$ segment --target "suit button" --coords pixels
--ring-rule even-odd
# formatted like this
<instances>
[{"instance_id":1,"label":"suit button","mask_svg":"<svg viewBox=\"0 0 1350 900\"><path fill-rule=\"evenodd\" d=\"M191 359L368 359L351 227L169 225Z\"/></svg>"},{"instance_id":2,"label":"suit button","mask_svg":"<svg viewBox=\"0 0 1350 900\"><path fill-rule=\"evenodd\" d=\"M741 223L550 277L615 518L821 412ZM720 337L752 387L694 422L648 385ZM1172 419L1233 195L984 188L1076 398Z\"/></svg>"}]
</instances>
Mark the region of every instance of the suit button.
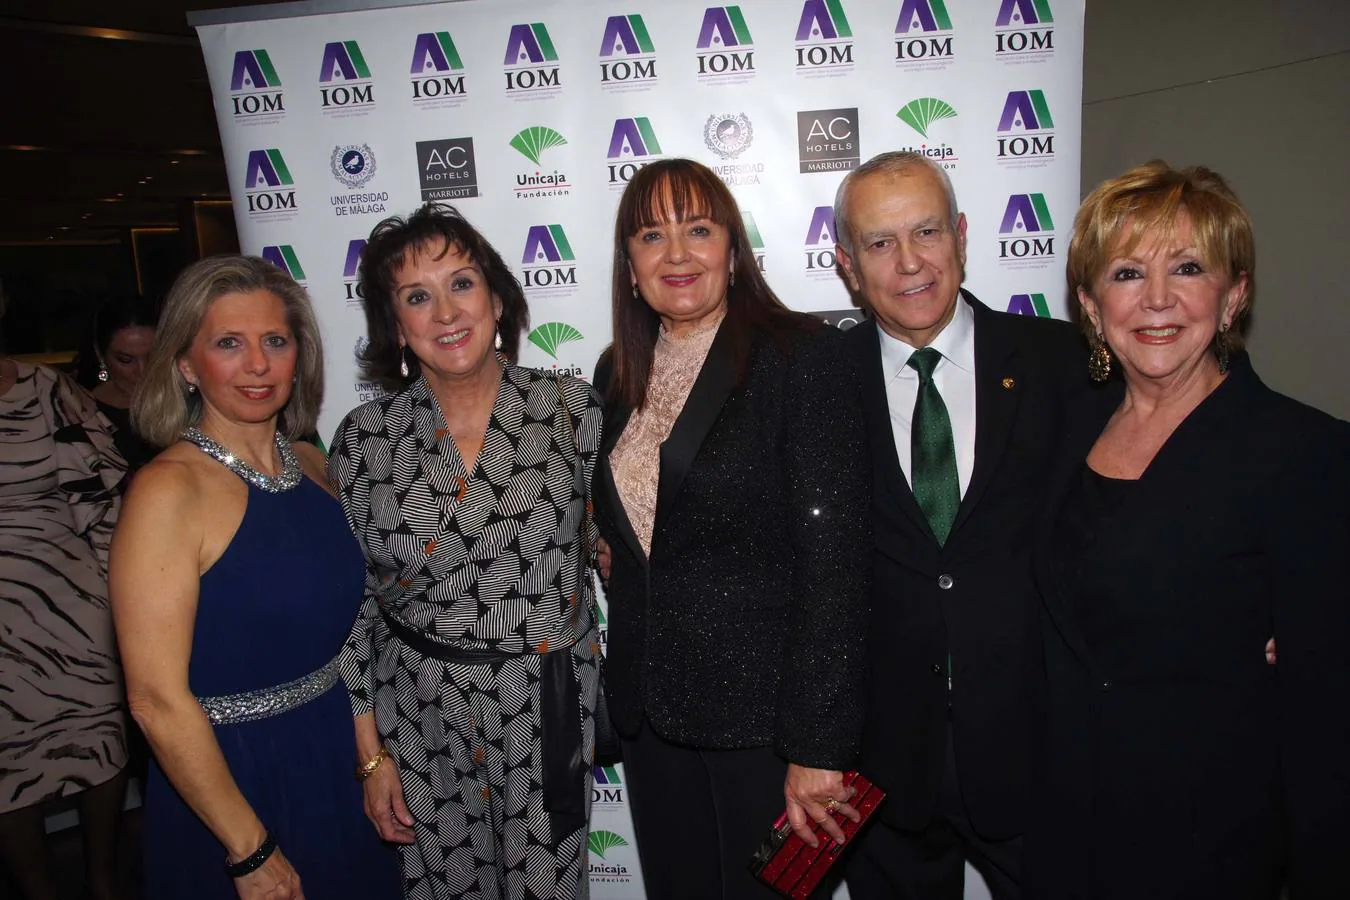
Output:
<instances>
[{"instance_id":1,"label":"suit button","mask_svg":"<svg viewBox=\"0 0 1350 900\"><path fill-rule=\"evenodd\" d=\"M944 670L942 665L935 663L930 668L932 674L937 675L942 675Z\"/></svg>"},{"instance_id":2,"label":"suit button","mask_svg":"<svg viewBox=\"0 0 1350 900\"><path fill-rule=\"evenodd\" d=\"M953 587L954 583L954 579L948 574L943 574L938 577L937 583L939 588L943 590L947 590Z\"/></svg>"}]
</instances>

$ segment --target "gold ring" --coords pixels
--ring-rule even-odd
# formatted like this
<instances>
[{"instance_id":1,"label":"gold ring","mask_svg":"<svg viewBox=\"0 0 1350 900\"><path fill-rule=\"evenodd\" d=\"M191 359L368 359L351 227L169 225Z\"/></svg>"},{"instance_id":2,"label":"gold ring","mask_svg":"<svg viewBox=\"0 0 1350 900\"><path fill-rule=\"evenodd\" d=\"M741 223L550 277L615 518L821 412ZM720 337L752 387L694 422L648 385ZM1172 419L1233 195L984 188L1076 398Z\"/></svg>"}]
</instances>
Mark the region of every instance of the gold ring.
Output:
<instances>
[{"instance_id":1,"label":"gold ring","mask_svg":"<svg viewBox=\"0 0 1350 900\"><path fill-rule=\"evenodd\" d=\"M836 812L840 805L840 802L834 798L829 798L823 805L826 810L831 813Z\"/></svg>"}]
</instances>

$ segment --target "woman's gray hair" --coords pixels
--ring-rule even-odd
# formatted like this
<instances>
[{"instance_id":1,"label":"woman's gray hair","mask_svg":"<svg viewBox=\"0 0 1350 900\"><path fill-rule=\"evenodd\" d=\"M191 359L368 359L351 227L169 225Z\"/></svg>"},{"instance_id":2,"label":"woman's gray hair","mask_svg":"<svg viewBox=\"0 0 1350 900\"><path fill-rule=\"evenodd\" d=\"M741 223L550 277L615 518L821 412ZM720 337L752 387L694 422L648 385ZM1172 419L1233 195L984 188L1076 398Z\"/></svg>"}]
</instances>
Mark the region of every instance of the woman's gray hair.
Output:
<instances>
[{"instance_id":1,"label":"woman's gray hair","mask_svg":"<svg viewBox=\"0 0 1350 900\"><path fill-rule=\"evenodd\" d=\"M872 174L896 174L918 167L925 167L934 173L943 187L948 201L950 220L948 224L954 228L960 214L953 185L945 169L937 162L917 152L911 151L888 151L877 155L847 174L838 187L833 207L836 241L849 253L853 253L851 229L847 219L847 193L853 183Z\"/></svg>"},{"instance_id":2,"label":"woman's gray hair","mask_svg":"<svg viewBox=\"0 0 1350 900\"><path fill-rule=\"evenodd\" d=\"M323 362L320 332L307 292L287 274L266 260L252 256L220 255L200 260L182 271L168 293L144 375L134 395L131 410L132 425L146 441L163 448L179 439L183 430L201 420L201 396L190 392L177 364L196 339L211 303L224 295L266 290L282 301L297 348L296 379L289 401L281 413L278 429L289 438L297 439L314 432L323 396Z\"/></svg>"}]
</instances>

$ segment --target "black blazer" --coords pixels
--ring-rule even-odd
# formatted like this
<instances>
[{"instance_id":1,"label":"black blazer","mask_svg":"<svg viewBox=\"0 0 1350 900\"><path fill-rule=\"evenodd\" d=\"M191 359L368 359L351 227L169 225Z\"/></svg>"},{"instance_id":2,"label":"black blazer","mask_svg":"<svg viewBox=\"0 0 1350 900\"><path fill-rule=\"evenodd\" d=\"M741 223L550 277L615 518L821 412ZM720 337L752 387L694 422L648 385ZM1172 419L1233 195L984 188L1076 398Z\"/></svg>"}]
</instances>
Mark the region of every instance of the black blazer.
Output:
<instances>
[{"instance_id":1,"label":"black blazer","mask_svg":"<svg viewBox=\"0 0 1350 900\"><path fill-rule=\"evenodd\" d=\"M650 560L642 551L616 490L608 457L626 424L631 410L608 406L595 491L596 522L613 551L609 604L606 691L611 716L620 733L634 735L646 716L657 733L674 742L707 749L773 745L788 761L841 770L854 760L860 716L862 633L867 595L868 478L856 387L837 360L839 334L830 328L793 336L789 356L760 336L744 384L739 387L726 328L715 339L683 410L661 450L658 497ZM607 356L597 369L597 385L603 392L609 380Z\"/></svg>"},{"instance_id":2,"label":"black blazer","mask_svg":"<svg viewBox=\"0 0 1350 900\"><path fill-rule=\"evenodd\" d=\"M1048 681L1043 755L1037 778L1036 821L1027 837L1027 884L1029 898L1272 900L1285 873L1293 900L1350 896L1350 509L1350 426L1267 389L1243 354L1235 357L1229 377L1183 421L1073 565L1088 565L1095 587L1086 599L1070 595L1052 544L1053 513L1042 528L1036 575L1044 595L1044 650ZM1118 382L1109 395L1083 407L1057 470L1052 493L1057 508L1124 391ZM1278 666L1267 666L1262 649L1272 633L1278 641ZM1091 641L1077 603L1093 603Z\"/></svg>"},{"instance_id":3,"label":"black blazer","mask_svg":"<svg viewBox=\"0 0 1350 900\"><path fill-rule=\"evenodd\" d=\"M923 828L933 817L943 770L949 720L946 663L950 652L953 668L951 724L961 788L969 816L983 838L1002 839L1022 833L1030 780L1032 702L1038 665L1037 600L1031 574L1032 539L1049 472L1063 427L1067 395L1088 384L1083 341L1067 322L994 312L963 290L961 299L973 308L976 376L976 433L974 470L945 547L938 545L898 463L890 421L876 323L868 322L850 329L845 338L863 388L865 417L873 455L876 545L865 724L860 769L893 795L878 813L885 822L906 829Z\"/></svg>"}]
</instances>

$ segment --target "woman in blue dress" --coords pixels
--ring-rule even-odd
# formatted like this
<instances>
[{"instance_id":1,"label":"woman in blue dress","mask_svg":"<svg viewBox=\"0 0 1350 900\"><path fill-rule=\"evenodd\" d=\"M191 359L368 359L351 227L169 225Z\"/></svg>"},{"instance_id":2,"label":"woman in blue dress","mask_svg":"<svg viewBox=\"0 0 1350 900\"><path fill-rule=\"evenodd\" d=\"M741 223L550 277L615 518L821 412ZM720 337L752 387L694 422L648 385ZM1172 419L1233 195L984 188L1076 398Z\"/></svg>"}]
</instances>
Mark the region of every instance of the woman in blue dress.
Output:
<instances>
[{"instance_id":1,"label":"woman in blue dress","mask_svg":"<svg viewBox=\"0 0 1350 900\"><path fill-rule=\"evenodd\" d=\"M355 771L355 736L348 698L335 663L362 596L365 561L326 482L322 453L294 437L312 431L322 394L322 355L316 323L304 290L271 264L249 257L214 257L188 267L173 286L131 415L140 434L166 449L139 473L128 493L110 556L110 588L131 711L155 753L144 800L146 898L395 898L400 894L396 858L369 828Z\"/></svg>"}]
</instances>

